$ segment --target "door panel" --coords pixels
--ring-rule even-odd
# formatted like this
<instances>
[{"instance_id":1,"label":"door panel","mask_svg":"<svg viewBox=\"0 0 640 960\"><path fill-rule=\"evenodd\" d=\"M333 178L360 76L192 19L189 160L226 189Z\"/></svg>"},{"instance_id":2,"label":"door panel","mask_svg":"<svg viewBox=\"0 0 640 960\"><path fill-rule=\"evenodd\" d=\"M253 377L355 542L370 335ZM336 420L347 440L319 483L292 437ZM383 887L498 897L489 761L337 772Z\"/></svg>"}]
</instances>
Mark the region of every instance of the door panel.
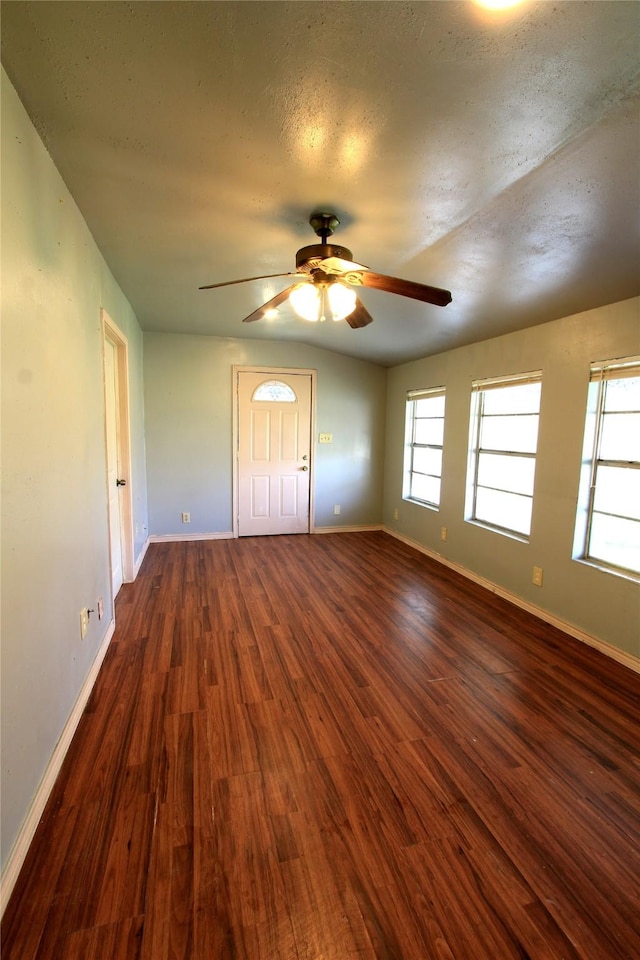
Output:
<instances>
[{"instance_id":1,"label":"door panel","mask_svg":"<svg viewBox=\"0 0 640 960\"><path fill-rule=\"evenodd\" d=\"M307 373L260 373L238 371L238 532L240 536L297 533L309 533L310 505L309 459L311 443L311 375ZM294 392L291 400L255 399L256 389L267 382L272 383L275 377Z\"/></svg>"},{"instance_id":2,"label":"door panel","mask_svg":"<svg viewBox=\"0 0 640 960\"><path fill-rule=\"evenodd\" d=\"M253 463L266 462L270 461L270 442L271 416L269 411L262 410L251 410L251 459Z\"/></svg>"},{"instance_id":3,"label":"door panel","mask_svg":"<svg viewBox=\"0 0 640 960\"><path fill-rule=\"evenodd\" d=\"M270 489L270 478L265 476L257 476L253 475L251 479L252 492L251 503L251 518L267 518L269 515Z\"/></svg>"},{"instance_id":4,"label":"door panel","mask_svg":"<svg viewBox=\"0 0 640 960\"><path fill-rule=\"evenodd\" d=\"M293 477L280 477L280 516L291 518L297 516L298 506L297 494L298 490L297 478Z\"/></svg>"},{"instance_id":5,"label":"door panel","mask_svg":"<svg viewBox=\"0 0 640 960\"><path fill-rule=\"evenodd\" d=\"M298 411L292 413L286 412L280 412L280 460L298 460L299 420Z\"/></svg>"}]
</instances>

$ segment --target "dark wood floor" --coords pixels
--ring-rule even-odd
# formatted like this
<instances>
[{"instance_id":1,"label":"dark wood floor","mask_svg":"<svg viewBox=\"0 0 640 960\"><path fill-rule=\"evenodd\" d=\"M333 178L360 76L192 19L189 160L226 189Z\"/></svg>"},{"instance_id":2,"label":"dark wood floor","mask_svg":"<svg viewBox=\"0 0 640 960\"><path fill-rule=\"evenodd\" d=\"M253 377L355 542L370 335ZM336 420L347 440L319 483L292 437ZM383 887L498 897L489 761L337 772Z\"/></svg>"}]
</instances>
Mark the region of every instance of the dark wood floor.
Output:
<instances>
[{"instance_id":1,"label":"dark wood floor","mask_svg":"<svg viewBox=\"0 0 640 960\"><path fill-rule=\"evenodd\" d=\"M2 960L175 960L457 960L638 958L640 954L640 858L639 677L380 532L151 545L136 583L124 586L117 602L117 630L4 918Z\"/></svg>"}]
</instances>

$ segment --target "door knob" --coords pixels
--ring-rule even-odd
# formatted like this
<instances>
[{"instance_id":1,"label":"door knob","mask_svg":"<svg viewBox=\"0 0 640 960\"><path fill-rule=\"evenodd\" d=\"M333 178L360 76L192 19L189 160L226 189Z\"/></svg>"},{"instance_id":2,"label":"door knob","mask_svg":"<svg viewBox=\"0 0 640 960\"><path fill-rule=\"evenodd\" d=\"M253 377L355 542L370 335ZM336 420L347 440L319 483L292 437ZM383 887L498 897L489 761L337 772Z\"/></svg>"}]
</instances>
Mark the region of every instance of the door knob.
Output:
<instances>
[{"instance_id":1,"label":"door knob","mask_svg":"<svg viewBox=\"0 0 640 960\"><path fill-rule=\"evenodd\" d=\"M302 471L308 471L308 466L305 465L301 467Z\"/></svg>"},{"instance_id":2,"label":"door knob","mask_svg":"<svg viewBox=\"0 0 640 960\"><path fill-rule=\"evenodd\" d=\"M308 458L308 456L303 454L302 459L306 461Z\"/></svg>"},{"instance_id":3,"label":"door knob","mask_svg":"<svg viewBox=\"0 0 640 960\"><path fill-rule=\"evenodd\" d=\"M126 486L126 480L124 479L117 479L116 482L116 486Z\"/></svg>"}]
</instances>

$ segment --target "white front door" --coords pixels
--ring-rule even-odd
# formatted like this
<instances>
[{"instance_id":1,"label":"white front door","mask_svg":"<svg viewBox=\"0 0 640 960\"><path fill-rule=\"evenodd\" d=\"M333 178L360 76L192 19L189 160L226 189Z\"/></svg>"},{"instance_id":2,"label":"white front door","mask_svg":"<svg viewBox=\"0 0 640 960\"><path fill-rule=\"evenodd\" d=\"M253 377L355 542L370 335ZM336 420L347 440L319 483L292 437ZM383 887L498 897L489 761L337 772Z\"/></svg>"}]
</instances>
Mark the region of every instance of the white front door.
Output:
<instances>
[{"instance_id":1,"label":"white front door","mask_svg":"<svg viewBox=\"0 0 640 960\"><path fill-rule=\"evenodd\" d=\"M122 525L120 499L120 487L117 482L120 478L118 423L118 399L119 395L118 378L118 369L115 345L108 339L104 340L104 357L106 424L107 473L110 542L113 594L114 599L123 582L122 537Z\"/></svg>"},{"instance_id":2,"label":"white front door","mask_svg":"<svg viewBox=\"0 0 640 960\"><path fill-rule=\"evenodd\" d=\"M310 517L311 379L310 373L274 373L238 371L238 536L309 533Z\"/></svg>"}]
</instances>

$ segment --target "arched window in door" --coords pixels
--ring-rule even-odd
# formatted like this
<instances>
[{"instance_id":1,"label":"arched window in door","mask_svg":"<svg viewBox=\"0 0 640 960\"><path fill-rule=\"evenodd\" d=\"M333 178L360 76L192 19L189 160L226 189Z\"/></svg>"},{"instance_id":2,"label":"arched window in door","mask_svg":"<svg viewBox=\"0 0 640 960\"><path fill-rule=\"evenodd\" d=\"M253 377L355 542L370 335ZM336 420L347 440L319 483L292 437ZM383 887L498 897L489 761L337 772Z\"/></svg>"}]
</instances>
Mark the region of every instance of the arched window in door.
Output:
<instances>
[{"instance_id":1,"label":"arched window in door","mask_svg":"<svg viewBox=\"0 0 640 960\"><path fill-rule=\"evenodd\" d=\"M289 402L296 402L297 398L295 392L289 385L277 380L268 380L259 385L254 392L252 399L254 401Z\"/></svg>"}]
</instances>

